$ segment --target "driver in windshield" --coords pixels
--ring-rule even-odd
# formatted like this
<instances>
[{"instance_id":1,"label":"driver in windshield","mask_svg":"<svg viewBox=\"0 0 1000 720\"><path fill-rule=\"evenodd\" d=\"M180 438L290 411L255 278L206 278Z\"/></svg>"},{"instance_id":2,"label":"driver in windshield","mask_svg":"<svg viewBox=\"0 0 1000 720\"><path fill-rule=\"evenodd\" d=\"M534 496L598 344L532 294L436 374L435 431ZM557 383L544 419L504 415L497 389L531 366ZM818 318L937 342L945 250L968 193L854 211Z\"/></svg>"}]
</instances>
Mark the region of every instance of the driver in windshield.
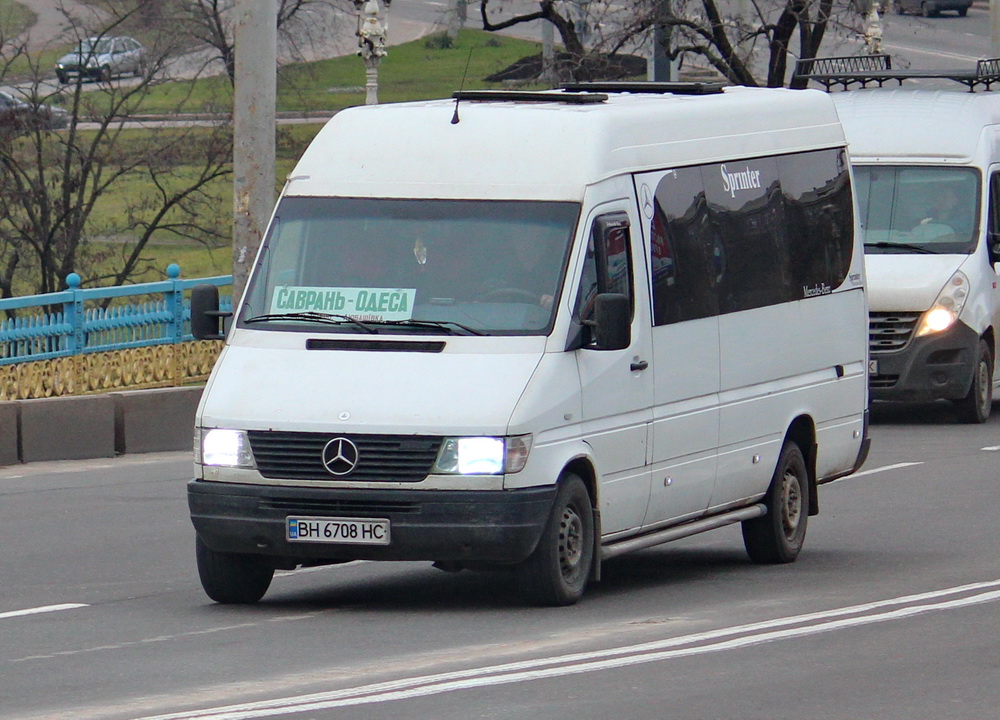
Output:
<instances>
[{"instance_id":1,"label":"driver in windshield","mask_svg":"<svg viewBox=\"0 0 1000 720\"><path fill-rule=\"evenodd\" d=\"M488 302L521 302L538 305L546 309L551 308L562 261L553 250L551 242L541 233L537 234L526 233L524 227L518 227L511 235L504 251L496 254L500 262L488 271L488 275L484 280L481 300Z\"/></svg>"}]
</instances>

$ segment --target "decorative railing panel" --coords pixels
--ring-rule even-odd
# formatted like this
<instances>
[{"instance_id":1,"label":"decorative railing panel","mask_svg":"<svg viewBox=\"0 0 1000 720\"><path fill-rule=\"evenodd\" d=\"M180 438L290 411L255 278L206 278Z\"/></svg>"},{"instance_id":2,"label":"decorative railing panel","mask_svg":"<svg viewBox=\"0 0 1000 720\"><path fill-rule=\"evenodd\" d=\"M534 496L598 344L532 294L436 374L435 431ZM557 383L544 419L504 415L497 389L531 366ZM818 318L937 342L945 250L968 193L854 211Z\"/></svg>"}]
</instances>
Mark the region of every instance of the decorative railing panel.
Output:
<instances>
[{"instance_id":1,"label":"decorative railing panel","mask_svg":"<svg viewBox=\"0 0 1000 720\"><path fill-rule=\"evenodd\" d=\"M194 341L190 331L190 308L186 296L193 286L206 283L222 287L231 286L231 275L181 281L178 265L167 267L168 280L129 286L81 289L79 276L72 274L67 278L67 291L0 300L0 315L7 314L0 322L0 401L92 393L118 389L157 387L187 384L207 379L222 344L218 341ZM231 308L231 298L225 294L219 299L222 310Z\"/></svg>"}]
</instances>

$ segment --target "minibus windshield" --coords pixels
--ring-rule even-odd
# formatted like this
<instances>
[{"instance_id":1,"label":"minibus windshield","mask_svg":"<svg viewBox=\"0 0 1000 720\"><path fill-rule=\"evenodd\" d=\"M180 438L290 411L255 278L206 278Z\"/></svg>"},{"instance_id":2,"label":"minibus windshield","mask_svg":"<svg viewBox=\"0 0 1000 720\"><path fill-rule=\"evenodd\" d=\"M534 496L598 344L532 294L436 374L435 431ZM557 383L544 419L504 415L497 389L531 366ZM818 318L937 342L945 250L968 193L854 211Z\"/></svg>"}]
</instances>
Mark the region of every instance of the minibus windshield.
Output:
<instances>
[{"instance_id":1,"label":"minibus windshield","mask_svg":"<svg viewBox=\"0 0 1000 720\"><path fill-rule=\"evenodd\" d=\"M264 330L400 334L541 335L550 332L580 207L577 203L559 202L287 197L280 201L252 277L238 322L241 326Z\"/></svg>"},{"instance_id":2,"label":"minibus windshield","mask_svg":"<svg viewBox=\"0 0 1000 720\"><path fill-rule=\"evenodd\" d=\"M892 166L860 165L853 168L866 253L910 253L931 254L944 253L969 254L975 249L979 219L980 178L978 172L971 168L923 166Z\"/></svg>"}]
</instances>

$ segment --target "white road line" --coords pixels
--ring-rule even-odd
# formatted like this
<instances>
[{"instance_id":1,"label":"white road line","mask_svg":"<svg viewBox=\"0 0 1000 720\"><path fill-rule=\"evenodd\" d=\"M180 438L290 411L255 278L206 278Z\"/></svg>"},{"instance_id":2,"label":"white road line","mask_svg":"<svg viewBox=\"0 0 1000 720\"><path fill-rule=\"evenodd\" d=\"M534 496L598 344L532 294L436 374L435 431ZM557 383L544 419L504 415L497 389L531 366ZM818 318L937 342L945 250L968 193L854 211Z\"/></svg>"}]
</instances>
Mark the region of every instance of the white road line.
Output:
<instances>
[{"instance_id":1,"label":"white road line","mask_svg":"<svg viewBox=\"0 0 1000 720\"><path fill-rule=\"evenodd\" d=\"M21 610L0 613L0 619L26 616L79 608L88 607L86 604L74 603L65 603L38 607Z\"/></svg>"},{"instance_id":2,"label":"white road line","mask_svg":"<svg viewBox=\"0 0 1000 720\"><path fill-rule=\"evenodd\" d=\"M834 483L857 478L868 475L924 464L921 460L918 462L903 462L862 471L854 473L834 481Z\"/></svg>"},{"instance_id":3,"label":"white road line","mask_svg":"<svg viewBox=\"0 0 1000 720\"><path fill-rule=\"evenodd\" d=\"M248 720L285 714L316 711L366 704L390 702L466 689L509 684L613 669L723 651L864 625L912 617L930 612L947 610L1000 600L1000 579L882 601L684 636L629 646L410 678L333 691L202 710L151 716L140 720Z\"/></svg>"}]
</instances>

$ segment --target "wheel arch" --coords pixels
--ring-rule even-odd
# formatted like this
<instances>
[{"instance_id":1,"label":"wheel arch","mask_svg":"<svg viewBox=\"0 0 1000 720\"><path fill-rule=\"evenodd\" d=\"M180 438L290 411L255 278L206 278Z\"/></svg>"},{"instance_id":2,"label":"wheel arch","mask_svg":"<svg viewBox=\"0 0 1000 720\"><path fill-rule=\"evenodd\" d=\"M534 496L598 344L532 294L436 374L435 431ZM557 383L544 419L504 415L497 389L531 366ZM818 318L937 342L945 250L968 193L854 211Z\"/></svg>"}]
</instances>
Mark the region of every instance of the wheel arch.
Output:
<instances>
[{"instance_id":1,"label":"wheel arch","mask_svg":"<svg viewBox=\"0 0 1000 720\"><path fill-rule=\"evenodd\" d=\"M816 462L818 446L816 440L816 430L813 418L805 413L797 417L790 423L785 435L784 444L790 441L796 443L804 456L809 477L809 515L817 515L819 511L816 470Z\"/></svg>"}]
</instances>

